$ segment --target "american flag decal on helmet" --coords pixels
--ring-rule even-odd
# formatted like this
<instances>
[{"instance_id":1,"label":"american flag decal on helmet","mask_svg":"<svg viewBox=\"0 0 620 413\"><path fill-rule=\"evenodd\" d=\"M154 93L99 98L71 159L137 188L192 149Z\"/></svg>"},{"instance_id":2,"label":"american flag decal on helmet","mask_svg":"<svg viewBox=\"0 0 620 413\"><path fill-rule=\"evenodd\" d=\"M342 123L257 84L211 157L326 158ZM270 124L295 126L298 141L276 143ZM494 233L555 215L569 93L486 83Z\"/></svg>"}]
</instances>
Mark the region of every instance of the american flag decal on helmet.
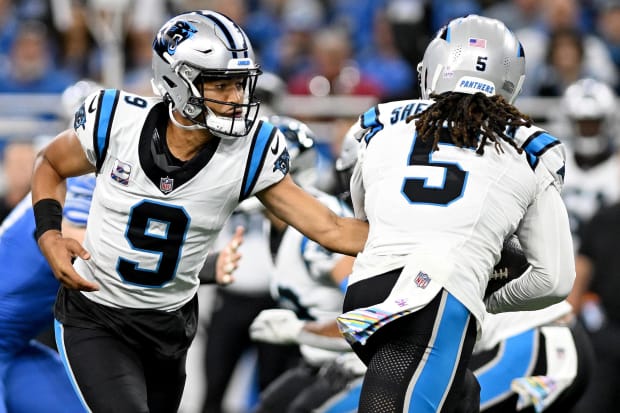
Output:
<instances>
[{"instance_id":1,"label":"american flag decal on helmet","mask_svg":"<svg viewBox=\"0 0 620 413\"><path fill-rule=\"evenodd\" d=\"M468 44L473 47L486 48L486 41L485 39L475 38L469 38Z\"/></svg>"}]
</instances>

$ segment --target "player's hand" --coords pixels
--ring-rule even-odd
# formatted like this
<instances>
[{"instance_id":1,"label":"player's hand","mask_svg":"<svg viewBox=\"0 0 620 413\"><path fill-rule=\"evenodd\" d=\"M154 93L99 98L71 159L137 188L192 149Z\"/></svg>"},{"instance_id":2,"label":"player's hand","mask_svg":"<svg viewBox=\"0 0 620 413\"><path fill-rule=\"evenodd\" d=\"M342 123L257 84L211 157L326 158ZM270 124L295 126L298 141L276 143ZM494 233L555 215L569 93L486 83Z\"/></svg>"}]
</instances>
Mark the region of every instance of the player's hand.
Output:
<instances>
[{"instance_id":1,"label":"player's hand","mask_svg":"<svg viewBox=\"0 0 620 413\"><path fill-rule=\"evenodd\" d=\"M226 247L220 251L216 264L216 282L220 285L228 285L234 281L233 273L238 267L241 255L238 251L239 246L243 243L244 228L242 226L238 226L233 237Z\"/></svg>"},{"instance_id":2,"label":"player's hand","mask_svg":"<svg viewBox=\"0 0 620 413\"><path fill-rule=\"evenodd\" d=\"M304 325L303 321L299 320L293 311L286 309L269 309L261 311L250 326L250 336L253 340L275 344L293 344L297 343L297 339Z\"/></svg>"},{"instance_id":3,"label":"player's hand","mask_svg":"<svg viewBox=\"0 0 620 413\"><path fill-rule=\"evenodd\" d=\"M86 260L90 258L90 254L83 247L79 242L71 238L64 238L60 232L55 230L50 230L42 234L38 241L39 248L47 260L55 276L65 288L91 292L99 290L99 286L95 283L88 281L79 275L75 270L72 264L72 260L76 257Z\"/></svg>"}]
</instances>

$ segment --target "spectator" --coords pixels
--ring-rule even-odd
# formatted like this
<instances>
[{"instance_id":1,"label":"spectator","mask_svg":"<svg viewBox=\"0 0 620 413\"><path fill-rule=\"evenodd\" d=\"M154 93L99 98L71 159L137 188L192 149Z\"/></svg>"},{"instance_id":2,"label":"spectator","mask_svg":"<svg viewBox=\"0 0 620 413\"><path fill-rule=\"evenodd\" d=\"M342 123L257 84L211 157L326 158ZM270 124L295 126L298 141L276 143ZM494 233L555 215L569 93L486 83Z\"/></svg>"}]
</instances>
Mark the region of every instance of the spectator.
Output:
<instances>
[{"instance_id":1,"label":"spectator","mask_svg":"<svg viewBox=\"0 0 620 413\"><path fill-rule=\"evenodd\" d=\"M616 0L607 0L601 9L597 21L597 31L600 37L604 42L615 65L616 70L620 70L620 1ZM616 93L620 92L620 87L616 84Z\"/></svg>"},{"instance_id":2,"label":"spectator","mask_svg":"<svg viewBox=\"0 0 620 413\"><path fill-rule=\"evenodd\" d=\"M443 26L447 24L450 20L470 14L479 14L481 9L478 0L455 0L451 1L437 0L430 0L431 12L431 30L434 32L438 30Z\"/></svg>"},{"instance_id":3,"label":"spectator","mask_svg":"<svg viewBox=\"0 0 620 413\"><path fill-rule=\"evenodd\" d=\"M9 69L7 66L9 53L17 32L18 20L15 7L12 0L0 0L0 74L2 74Z\"/></svg>"},{"instance_id":4,"label":"spectator","mask_svg":"<svg viewBox=\"0 0 620 413\"><path fill-rule=\"evenodd\" d=\"M358 63L353 59L351 45L347 33L335 28L327 28L321 30L314 35L312 42L312 59L310 67L289 80L288 87L290 93L296 94L320 96L337 95L362 95L381 96L383 91L377 82L359 68Z\"/></svg>"},{"instance_id":5,"label":"spectator","mask_svg":"<svg viewBox=\"0 0 620 413\"><path fill-rule=\"evenodd\" d=\"M363 53L357 56L359 63L360 70L377 80L383 90L382 97L383 100L394 100L408 98L415 93L414 89L416 76L414 70L402 56L399 51L396 44L392 25L383 12L377 12L375 16L373 27L372 47L363 49Z\"/></svg>"},{"instance_id":6,"label":"spectator","mask_svg":"<svg viewBox=\"0 0 620 413\"><path fill-rule=\"evenodd\" d=\"M0 92L9 93L60 93L75 81L71 75L58 69L52 60L51 45L48 38L48 31L44 24L34 21L28 21L20 25L15 41L11 47L8 73L0 78Z\"/></svg>"},{"instance_id":7,"label":"spectator","mask_svg":"<svg viewBox=\"0 0 620 413\"><path fill-rule=\"evenodd\" d=\"M586 66L585 61L584 39L580 33L572 29L561 29L551 33L547 48L547 54L544 63L534 68L529 86L533 94L537 96L550 96L557 97L562 96L567 86L581 78L591 75Z\"/></svg>"},{"instance_id":8,"label":"spectator","mask_svg":"<svg viewBox=\"0 0 620 413\"><path fill-rule=\"evenodd\" d=\"M35 147L29 142L21 141L15 141L9 143L5 148L3 152L3 159L2 164L5 187L3 195L0 198L0 221L2 221L8 214L30 190L30 181L36 153Z\"/></svg>"},{"instance_id":9,"label":"spectator","mask_svg":"<svg viewBox=\"0 0 620 413\"><path fill-rule=\"evenodd\" d=\"M341 27L349 34L352 47L355 51L362 50L372 43L373 29L376 14L380 11L385 9L386 5L386 0L328 0L329 8L331 16L329 20L331 25L337 27Z\"/></svg>"},{"instance_id":10,"label":"spectator","mask_svg":"<svg viewBox=\"0 0 620 413\"><path fill-rule=\"evenodd\" d=\"M556 53L551 50L556 46L552 42L555 33L561 33L572 32L581 36L583 44L583 72L615 87L617 80L617 73L608 51L600 38L588 33L581 18L582 10L578 0L543 0L540 4L540 15L542 19L538 25L525 28L516 31L527 53L526 66L526 71L528 75L525 80L523 95L536 95L538 92L536 88L540 81L540 74L536 73L538 68L543 66L548 56ZM564 91L560 89L558 96ZM573 77L572 82L578 79Z\"/></svg>"},{"instance_id":11,"label":"spectator","mask_svg":"<svg viewBox=\"0 0 620 413\"><path fill-rule=\"evenodd\" d=\"M488 17L495 18L504 22L515 31L528 27L537 26L540 22L540 0L508 0L506 1L496 1L484 9L484 15Z\"/></svg>"},{"instance_id":12,"label":"spectator","mask_svg":"<svg viewBox=\"0 0 620 413\"><path fill-rule=\"evenodd\" d=\"M323 9L317 0L299 0L286 3L282 10L281 19L279 23L282 29L281 35L263 48L262 61L264 69L277 73L285 80L298 73L310 64L313 34L324 25L325 18Z\"/></svg>"}]
</instances>

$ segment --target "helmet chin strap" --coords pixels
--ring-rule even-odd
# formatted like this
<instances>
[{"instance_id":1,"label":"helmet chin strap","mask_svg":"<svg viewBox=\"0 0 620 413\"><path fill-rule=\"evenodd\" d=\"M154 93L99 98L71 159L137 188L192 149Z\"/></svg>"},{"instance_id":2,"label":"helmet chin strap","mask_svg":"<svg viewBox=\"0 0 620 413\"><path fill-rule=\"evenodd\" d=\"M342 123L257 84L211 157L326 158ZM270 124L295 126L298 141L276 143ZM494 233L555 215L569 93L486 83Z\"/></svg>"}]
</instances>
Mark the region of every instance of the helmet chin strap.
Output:
<instances>
[{"instance_id":1,"label":"helmet chin strap","mask_svg":"<svg viewBox=\"0 0 620 413\"><path fill-rule=\"evenodd\" d=\"M175 117L174 116L172 106L173 105L169 104L168 107L169 118L174 125L182 129L189 130L209 129L205 127L196 123L195 123L191 125L184 125L177 121Z\"/></svg>"}]
</instances>

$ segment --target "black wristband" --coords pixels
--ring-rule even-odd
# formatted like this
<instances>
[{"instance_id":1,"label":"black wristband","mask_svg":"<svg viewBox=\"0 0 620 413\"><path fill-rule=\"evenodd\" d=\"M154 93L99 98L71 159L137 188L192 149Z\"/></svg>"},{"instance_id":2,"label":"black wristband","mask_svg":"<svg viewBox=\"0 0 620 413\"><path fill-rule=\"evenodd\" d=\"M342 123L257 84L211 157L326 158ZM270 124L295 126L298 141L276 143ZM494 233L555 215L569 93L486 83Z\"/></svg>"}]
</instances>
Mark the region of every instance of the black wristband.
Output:
<instances>
[{"instance_id":1,"label":"black wristband","mask_svg":"<svg viewBox=\"0 0 620 413\"><path fill-rule=\"evenodd\" d=\"M58 200L47 198L38 201L33 207L36 225L35 238L37 241L43 233L49 230L61 230L62 216L62 207Z\"/></svg>"}]
</instances>

